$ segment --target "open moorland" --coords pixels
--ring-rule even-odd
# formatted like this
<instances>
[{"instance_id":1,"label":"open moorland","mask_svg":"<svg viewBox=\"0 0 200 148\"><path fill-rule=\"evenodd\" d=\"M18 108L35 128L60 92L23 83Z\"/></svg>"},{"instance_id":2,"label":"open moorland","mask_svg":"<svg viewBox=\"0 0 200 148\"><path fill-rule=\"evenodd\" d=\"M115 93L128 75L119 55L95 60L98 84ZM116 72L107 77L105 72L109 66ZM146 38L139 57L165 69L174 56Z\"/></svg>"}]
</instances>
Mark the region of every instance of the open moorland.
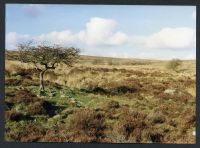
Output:
<instances>
[{"instance_id":1,"label":"open moorland","mask_svg":"<svg viewBox=\"0 0 200 148\"><path fill-rule=\"evenodd\" d=\"M114 143L195 143L195 137L193 133L195 130L196 118L195 114L196 110L196 61L181 61L181 65L175 70L168 68L169 61L130 59L106 58L101 57L81 56L78 62L72 67L60 65L53 71L49 70L44 74L46 93L41 96L38 92L39 86L39 71L30 63L23 63L15 60L16 52L6 52L5 71L5 141L35 142L89 142Z\"/></svg>"}]
</instances>

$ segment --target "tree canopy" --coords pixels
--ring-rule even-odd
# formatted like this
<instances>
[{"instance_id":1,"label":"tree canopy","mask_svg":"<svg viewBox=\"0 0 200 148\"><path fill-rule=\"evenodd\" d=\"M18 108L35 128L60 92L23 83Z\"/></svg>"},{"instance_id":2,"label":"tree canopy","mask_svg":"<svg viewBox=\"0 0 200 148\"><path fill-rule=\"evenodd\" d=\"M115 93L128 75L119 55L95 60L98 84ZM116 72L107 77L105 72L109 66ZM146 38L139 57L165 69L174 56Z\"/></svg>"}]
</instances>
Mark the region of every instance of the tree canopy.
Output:
<instances>
[{"instance_id":1,"label":"tree canopy","mask_svg":"<svg viewBox=\"0 0 200 148\"><path fill-rule=\"evenodd\" d=\"M47 45L43 45L33 46L30 42L25 44L20 44L18 45L19 53L19 58L22 62L29 63L33 63L39 70L38 64L43 65L45 69L55 69L58 64L62 63L67 65L70 66L78 59L80 50L77 48L72 47L66 48L56 45L51 45L53 46Z\"/></svg>"},{"instance_id":2,"label":"tree canopy","mask_svg":"<svg viewBox=\"0 0 200 148\"><path fill-rule=\"evenodd\" d=\"M32 42L29 42L21 44L18 45L19 55L19 60L25 63L33 63L37 69L41 70L40 75L40 92L44 92L45 91L44 88L43 78L45 73L48 69L54 69L60 64L64 64L68 66L72 66L76 61L78 59L80 50L77 48L72 47L66 48L56 45L51 45L53 46L47 45L38 45L36 46L32 45ZM42 69L41 67L42 65Z\"/></svg>"}]
</instances>

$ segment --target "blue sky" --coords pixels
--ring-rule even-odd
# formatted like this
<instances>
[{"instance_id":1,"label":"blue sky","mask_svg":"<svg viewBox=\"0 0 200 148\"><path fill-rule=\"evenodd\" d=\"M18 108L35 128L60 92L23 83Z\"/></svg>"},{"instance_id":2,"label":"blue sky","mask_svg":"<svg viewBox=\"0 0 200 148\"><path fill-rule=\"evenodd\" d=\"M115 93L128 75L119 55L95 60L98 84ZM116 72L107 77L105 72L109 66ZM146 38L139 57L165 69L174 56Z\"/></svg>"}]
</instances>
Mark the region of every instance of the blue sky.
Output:
<instances>
[{"instance_id":1,"label":"blue sky","mask_svg":"<svg viewBox=\"0 0 200 148\"><path fill-rule=\"evenodd\" d=\"M128 58L170 59L174 58L187 59L196 59L196 7L192 6L130 6L125 5L121 6L113 5L44 5L6 4L6 49L16 49L16 44L32 39L39 43L46 41L50 43L57 44L64 46L75 46L82 49L82 54L100 56L106 56Z\"/></svg>"}]
</instances>

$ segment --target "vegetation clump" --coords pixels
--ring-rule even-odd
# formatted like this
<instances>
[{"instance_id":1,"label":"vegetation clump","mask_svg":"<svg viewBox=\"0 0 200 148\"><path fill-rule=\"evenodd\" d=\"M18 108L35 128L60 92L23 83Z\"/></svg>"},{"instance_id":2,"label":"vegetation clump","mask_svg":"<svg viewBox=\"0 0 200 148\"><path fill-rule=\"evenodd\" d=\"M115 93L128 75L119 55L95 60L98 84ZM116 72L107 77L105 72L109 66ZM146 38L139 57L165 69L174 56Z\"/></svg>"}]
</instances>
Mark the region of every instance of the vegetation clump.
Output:
<instances>
[{"instance_id":1,"label":"vegetation clump","mask_svg":"<svg viewBox=\"0 0 200 148\"><path fill-rule=\"evenodd\" d=\"M11 99L13 103L23 103L27 105L35 102L39 100L40 100L36 95L31 93L30 91L25 89L26 90L23 90L17 91L15 96Z\"/></svg>"},{"instance_id":2,"label":"vegetation clump","mask_svg":"<svg viewBox=\"0 0 200 148\"><path fill-rule=\"evenodd\" d=\"M115 101L110 101L108 104L108 108L119 108L120 107L119 102Z\"/></svg>"},{"instance_id":3,"label":"vegetation clump","mask_svg":"<svg viewBox=\"0 0 200 148\"><path fill-rule=\"evenodd\" d=\"M171 70L177 71L178 69L181 65L181 60L177 59L175 59L171 60L167 65L167 68Z\"/></svg>"},{"instance_id":4,"label":"vegetation clump","mask_svg":"<svg viewBox=\"0 0 200 148\"><path fill-rule=\"evenodd\" d=\"M32 118L30 116L24 115L23 114L16 111L17 110L11 109L13 110L7 111L5 113L5 119L8 120L14 121L27 120L31 120Z\"/></svg>"},{"instance_id":5,"label":"vegetation clump","mask_svg":"<svg viewBox=\"0 0 200 148\"><path fill-rule=\"evenodd\" d=\"M45 128L42 125L38 124L30 123L29 124L25 126L22 129L22 127L17 130L13 131L11 131L5 135L8 137L9 137L11 141L15 141L19 142L17 141L24 142L36 142L41 140L46 133L46 132Z\"/></svg>"},{"instance_id":6,"label":"vegetation clump","mask_svg":"<svg viewBox=\"0 0 200 148\"><path fill-rule=\"evenodd\" d=\"M83 137L87 136L90 141L88 142L97 142L104 138L105 138L104 130L106 129L105 121L105 117L103 114L96 112L92 110L84 109L82 109L75 113L73 120L70 122L74 123L70 126L71 131L75 132L73 136L77 136L75 131L79 131L80 133ZM82 137L79 134L80 138Z\"/></svg>"},{"instance_id":7,"label":"vegetation clump","mask_svg":"<svg viewBox=\"0 0 200 148\"><path fill-rule=\"evenodd\" d=\"M10 86L17 86L22 85L20 84L24 81L23 80L15 79L6 79L5 81L5 85Z\"/></svg>"},{"instance_id":8,"label":"vegetation clump","mask_svg":"<svg viewBox=\"0 0 200 148\"><path fill-rule=\"evenodd\" d=\"M72 47L68 48L64 48L57 45L52 46L48 45L38 45L36 46L32 45L32 42L28 42L28 43L18 45L19 55L19 60L25 63L33 63L35 66L40 72L40 92L44 92L45 91L44 84L44 75L47 70L54 70L60 63L64 64L68 66L72 66L73 63L77 60L80 50L76 48Z\"/></svg>"}]
</instances>

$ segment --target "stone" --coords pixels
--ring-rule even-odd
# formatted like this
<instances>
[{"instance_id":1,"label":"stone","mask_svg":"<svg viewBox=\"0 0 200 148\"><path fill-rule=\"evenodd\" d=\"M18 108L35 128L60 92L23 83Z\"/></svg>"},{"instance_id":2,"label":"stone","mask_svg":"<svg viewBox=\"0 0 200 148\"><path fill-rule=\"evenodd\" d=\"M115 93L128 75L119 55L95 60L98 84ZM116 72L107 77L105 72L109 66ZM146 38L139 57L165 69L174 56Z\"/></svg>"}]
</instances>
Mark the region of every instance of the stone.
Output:
<instances>
[{"instance_id":1,"label":"stone","mask_svg":"<svg viewBox=\"0 0 200 148\"><path fill-rule=\"evenodd\" d=\"M174 95L174 94L176 90L172 89L166 89L164 92L164 93L172 95Z\"/></svg>"}]
</instances>

